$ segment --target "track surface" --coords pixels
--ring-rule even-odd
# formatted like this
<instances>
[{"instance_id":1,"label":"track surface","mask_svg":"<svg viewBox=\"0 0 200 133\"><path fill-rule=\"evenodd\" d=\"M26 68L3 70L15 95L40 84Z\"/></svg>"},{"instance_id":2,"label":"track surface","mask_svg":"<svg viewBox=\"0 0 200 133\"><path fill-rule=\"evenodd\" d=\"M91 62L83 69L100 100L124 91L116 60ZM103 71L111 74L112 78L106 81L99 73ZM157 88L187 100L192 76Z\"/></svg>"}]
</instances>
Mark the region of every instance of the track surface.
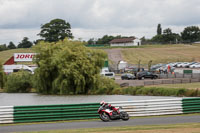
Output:
<instances>
[{"instance_id":1,"label":"track surface","mask_svg":"<svg viewBox=\"0 0 200 133\"><path fill-rule=\"evenodd\" d=\"M124 126L128 126L147 125L152 125L169 124L188 123L199 123L200 121L200 115L191 115L189 116L174 116L164 117L166 116L160 117L152 117L144 118L146 117L140 118L130 119L129 121L125 121L119 120L108 122L102 122L101 120L87 121L71 122L53 123L36 124L22 125L17 125L1 126L0 124L0 133L20 132L31 131L51 130L68 129L88 128L96 128L107 127Z\"/></svg>"}]
</instances>

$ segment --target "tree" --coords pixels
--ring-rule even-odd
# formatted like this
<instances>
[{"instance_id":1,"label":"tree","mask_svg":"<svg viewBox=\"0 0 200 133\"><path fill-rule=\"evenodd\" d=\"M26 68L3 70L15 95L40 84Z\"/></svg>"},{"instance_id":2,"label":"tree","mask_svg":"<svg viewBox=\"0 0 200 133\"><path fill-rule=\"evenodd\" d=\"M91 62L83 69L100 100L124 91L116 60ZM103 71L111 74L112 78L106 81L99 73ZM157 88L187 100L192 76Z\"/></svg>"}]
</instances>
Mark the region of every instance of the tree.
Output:
<instances>
[{"instance_id":1,"label":"tree","mask_svg":"<svg viewBox=\"0 0 200 133\"><path fill-rule=\"evenodd\" d=\"M176 39L174 37L172 31L170 28L166 28L168 29L163 30L163 35L162 33L163 38L163 42L166 43L170 43Z\"/></svg>"},{"instance_id":2,"label":"tree","mask_svg":"<svg viewBox=\"0 0 200 133\"><path fill-rule=\"evenodd\" d=\"M92 38L88 40L87 44L92 45L96 44L96 42L94 38Z\"/></svg>"},{"instance_id":3,"label":"tree","mask_svg":"<svg viewBox=\"0 0 200 133\"><path fill-rule=\"evenodd\" d=\"M70 41L66 39L55 43L43 42L39 42L34 48L37 54L35 60L38 66L35 72L35 77L34 79L36 88L39 93L48 94L86 94L90 91L94 89L98 88L98 83L100 76L100 70L103 66L106 55L104 51L100 50L91 49L84 46L81 42L75 41Z\"/></svg>"},{"instance_id":4,"label":"tree","mask_svg":"<svg viewBox=\"0 0 200 133\"><path fill-rule=\"evenodd\" d=\"M158 43L162 43L163 41L163 36L161 35L154 35L156 36L152 37L151 41L154 42Z\"/></svg>"},{"instance_id":5,"label":"tree","mask_svg":"<svg viewBox=\"0 0 200 133\"><path fill-rule=\"evenodd\" d=\"M0 51L8 50L7 46L5 45L7 44L3 44L1 45L0 46Z\"/></svg>"},{"instance_id":6,"label":"tree","mask_svg":"<svg viewBox=\"0 0 200 133\"><path fill-rule=\"evenodd\" d=\"M192 42L199 41L200 39L200 30L198 26L189 26L191 27L186 27L183 31L182 33L181 31L181 37L183 41L188 42Z\"/></svg>"},{"instance_id":7,"label":"tree","mask_svg":"<svg viewBox=\"0 0 200 133\"><path fill-rule=\"evenodd\" d=\"M97 44L110 44L108 43L116 37L105 35L103 37L98 39L97 42Z\"/></svg>"},{"instance_id":8,"label":"tree","mask_svg":"<svg viewBox=\"0 0 200 133\"><path fill-rule=\"evenodd\" d=\"M32 87L32 76L33 76L30 72L22 70L18 71L20 72L15 72L10 74L7 76L7 80L5 86L5 91L9 93L15 93L20 92L18 93L30 92Z\"/></svg>"},{"instance_id":9,"label":"tree","mask_svg":"<svg viewBox=\"0 0 200 133\"><path fill-rule=\"evenodd\" d=\"M158 24L157 29L157 35L161 35L162 33L162 31L161 24Z\"/></svg>"},{"instance_id":10,"label":"tree","mask_svg":"<svg viewBox=\"0 0 200 133\"><path fill-rule=\"evenodd\" d=\"M5 82L4 84L5 80L4 81L5 78L5 72L4 74L2 63L0 61L0 88L3 89Z\"/></svg>"},{"instance_id":11,"label":"tree","mask_svg":"<svg viewBox=\"0 0 200 133\"><path fill-rule=\"evenodd\" d=\"M32 47L33 43L32 45L32 42L30 42L28 37L24 37L22 41L18 44L18 48L28 48Z\"/></svg>"},{"instance_id":12,"label":"tree","mask_svg":"<svg viewBox=\"0 0 200 133\"><path fill-rule=\"evenodd\" d=\"M52 20L48 23L45 24L41 26L41 30L39 34L38 35L43 38L44 38L45 41L50 42L56 42L60 40L64 40L66 37L71 38L73 38L71 31L71 27L69 23L64 20L60 19L54 19Z\"/></svg>"},{"instance_id":13,"label":"tree","mask_svg":"<svg viewBox=\"0 0 200 133\"><path fill-rule=\"evenodd\" d=\"M151 41L153 42L162 43L168 43L173 44L171 43L176 43L181 40L180 35L172 32L173 31L169 28L163 30L163 34L159 35L154 35L156 36L152 37Z\"/></svg>"},{"instance_id":14,"label":"tree","mask_svg":"<svg viewBox=\"0 0 200 133\"><path fill-rule=\"evenodd\" d=\"M36 45L41 41L45 41L42 39L38 39L32 42Z\"/></svg>"},{"instance_id":15,"label":"tree","mask_svg":"<svg viewBox=\"0 0 200 133\"><path fill-rule=\"evenodd\" d=\"M16 48L15 44L11 41L12 42L9 42L8 48L11 49L16 49Z\"/></svg>"}]
</instances>

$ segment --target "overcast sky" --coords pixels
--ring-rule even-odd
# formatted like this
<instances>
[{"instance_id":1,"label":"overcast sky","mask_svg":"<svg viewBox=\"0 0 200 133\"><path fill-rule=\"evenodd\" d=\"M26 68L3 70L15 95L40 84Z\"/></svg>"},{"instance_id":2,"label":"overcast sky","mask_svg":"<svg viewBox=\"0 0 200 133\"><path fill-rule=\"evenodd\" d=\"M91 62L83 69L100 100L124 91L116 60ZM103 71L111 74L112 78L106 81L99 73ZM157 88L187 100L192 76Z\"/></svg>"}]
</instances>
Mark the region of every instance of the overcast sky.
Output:
<instances>
[{"instance_id":1,"label":"overcast sky","mask_svg":"<svg viewBox=\"0 0 200 133\"><path fill-rule=\"evenodd\" d=\"M41 38L36 35L40 32L40 28L41 24L45 24L51 20L57 18L63 19L71 24L72 32L75 38L81 38L84 40L88 40L90 38L99 38L105 35L112 35L135 36L139 38L143 37L150 38L155 35L158 23L161 23L162 29L171 28L172 32L179 33L186 27L194 25L196 26L200 26L200 0L0 0L0 44L8 44L11 40L17 45L24 37L28 37L31 41Z\"/></svg>"}]
</instances>

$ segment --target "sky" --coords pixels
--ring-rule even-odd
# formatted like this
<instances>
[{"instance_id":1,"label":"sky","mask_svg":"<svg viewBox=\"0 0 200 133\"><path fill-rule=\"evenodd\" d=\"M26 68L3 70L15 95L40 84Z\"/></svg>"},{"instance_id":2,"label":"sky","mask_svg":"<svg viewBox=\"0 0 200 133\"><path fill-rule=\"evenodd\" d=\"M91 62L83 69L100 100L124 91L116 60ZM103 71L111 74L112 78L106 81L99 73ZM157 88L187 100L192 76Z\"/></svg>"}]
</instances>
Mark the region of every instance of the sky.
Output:
<instances>
[{"instance_id":1,"label":"sky","mask_svg":"<svg viewBox=\"0 0 200 133\"><path fill-rule=\"evenodd\" d=\"M183 31L186 26L200 26L200 0L0 0L0 44L7 44L11 41L17 45L24 37L28 37L32 41L41 38L37 35L40 31L41 25L47 23L56 18L62 19L70 23L73 36L77 39L80 38L86 41L91 38L99 39L105 35L111 35L134 36L138 38L145 36L145 38L150 38L156 34L157 26L160 23L163 30L169 27L175 33L179 33Z\"/></svg>"}]
</instances>

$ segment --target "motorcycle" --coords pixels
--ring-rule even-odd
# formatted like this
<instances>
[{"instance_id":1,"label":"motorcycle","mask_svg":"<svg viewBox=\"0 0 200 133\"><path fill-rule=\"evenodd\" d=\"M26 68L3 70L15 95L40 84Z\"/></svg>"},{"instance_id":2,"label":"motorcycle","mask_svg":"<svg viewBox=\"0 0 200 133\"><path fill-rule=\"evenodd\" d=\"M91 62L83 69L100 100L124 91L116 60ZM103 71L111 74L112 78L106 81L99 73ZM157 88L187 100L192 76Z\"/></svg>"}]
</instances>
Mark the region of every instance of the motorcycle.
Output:
<instances>
[{"instance_id":1,"label":"motorcycle","mask_svg":"<svg viewBox=\"0 0 200 133\"><path fill-rule=\"evenodd\" d=\"M121 119L125 121L129 120L129 116L127 112L123 111L119 111L122 109L121 107L117 108L115 108L115 111L104 107L102 106L100 107L99 107L98 111L100 119L105 122L107 122L111 120L117 120Z\"/></svg>"}]
</instances>

